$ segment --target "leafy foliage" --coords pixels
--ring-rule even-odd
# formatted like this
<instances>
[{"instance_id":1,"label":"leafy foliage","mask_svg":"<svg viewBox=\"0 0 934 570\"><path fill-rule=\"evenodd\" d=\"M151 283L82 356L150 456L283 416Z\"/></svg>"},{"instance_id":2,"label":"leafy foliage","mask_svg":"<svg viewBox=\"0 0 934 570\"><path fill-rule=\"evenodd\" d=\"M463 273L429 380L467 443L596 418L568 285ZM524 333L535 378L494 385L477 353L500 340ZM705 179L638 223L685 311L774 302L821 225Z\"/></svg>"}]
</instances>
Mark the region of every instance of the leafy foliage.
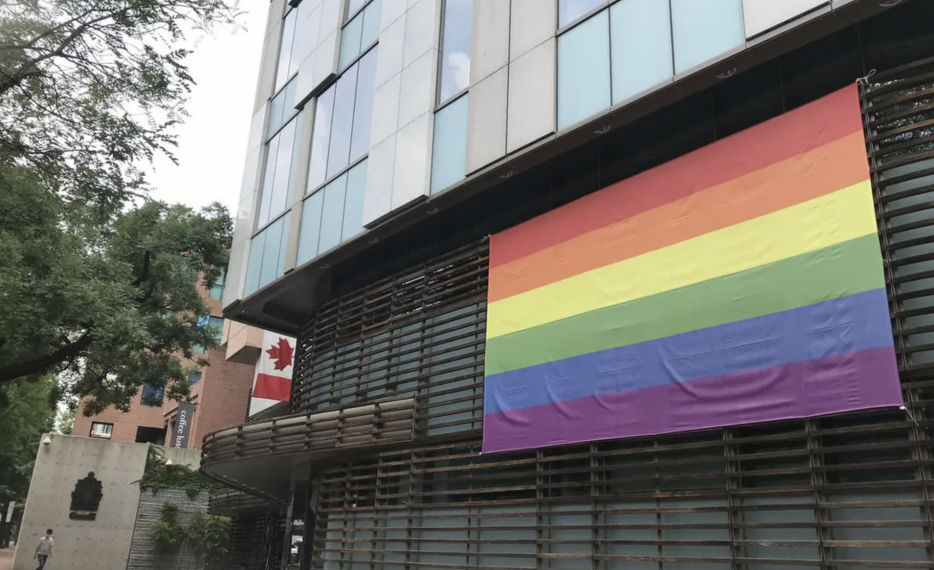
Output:
<instances>
[{"instance_id":1,"label":"leafy foliage","mask_svg":"<svg viewBox=\"0 0 934 570\"><path fill-rule=\"evenodd\" d=\"M160 518L154 523L152 531L152 540L157 551L164 553L173 551L180 547L185 541L186 536L185 529L179 525L178 514L178 505L167 501L162 505Z\"/></svg>"},{"instance_id":2,"label":"leafy foliage","mask_svg":"<svg viewBox=\"0 0 934 570\"><path fill-rule=\"evenodd\" d=\"M93 207L105 219L147 188L142 165L159 152L170 153L176 142L171 129L184 118L184 105L194 81L185 64L197 37L235 21L239 13L236 0L11 0L0 3L0 155L32 168L44 185L70 202L76 201Z\"/></svg>"},{"instance_id":3,"label":"leafy foliage","mask_svg":"<svg viewBox=\"0 0 934 570\"><path fill-rule=\"evenodd\" d=\"M226 492L230 490L227 486L210 479L186 465L166 465L166 459L160 448L150 445L143 477L139 482L141 489L155 491L162 489L175 489L184 490L190 498L194 498L201 492L215 493Z\"/></svg>"},{"instance_id":4,"label":"leafy foliage","mask_svg":"<svg viewBox=\"0 0 934 570\"><path fill-rule=\"evenodd\" d=\"M53 377L45 376L33 381L20 381L0 387L0 400L7 401L7 406L0 411L0 471L0 505L12 500L22 503L27 494L35 460L37 447L44 432L51 431L55 414L53 401L56 397L56 383Z\"/></svg>"},{"instance_id":5,"label":"leafy foliage","mask_svg":"<svg viewBox=\"0 0 934 570\"><path fill-rule=\"evenodd\" d=\"M60 410L55 418L55 428L56 432L65 435L72 435L75 417L75 411L72 407L68 409Z\"/></svg>"},{"instance_id":6,"label":"leafy foliage","mask_svg":"<svg viewBox=\"0 0 934 570\"><path fill-rule=\"evenodd\" d=\"M229 518L225 517L205 515L199 512L193 515L187 527L187 534L189 538L189 543L196 554L205 559L216 559L227 552L230 538L231 522Z\"/></svg>"},{"instance_id":7,"label":"leafy foliage","mask_svg":"<svg viewBox=\"0 0 934 570\"><path fill-rule=\"evenodd\" d=\"M69 396L86 397L85 414L93 415L112 405L125 411L143 383L158 388L169 386L168 397L180 400L188 394L187 373L177 355L192 357L195 344L208 348L216 346L215 329L207 325L208 308L197 290L199 274L208 288L226 265L233 224L225 207L215 204L201 212L152 200L114 217L113 222L92 232L73 220L79 211L45 190L32 172L20 166L5 170L0 164L0 271L0 383L52 372L65 372L63 386Z\"/></svg>"},{"instance_id":8,"label":"leafy foliage","mask_svg":"<svg viewBox=\"0 0 934 570\"><path fill-rule=\"evenodd\" d=\"M208 288L226 266L233 224L226 209L216 204L198 212L186 207L146 200L145 164L158 153L170 154L175 143L173 127L184 118L184 106L193 81L184 63L197 37L237 20L237 0L0 0L0 260L0 385L59 373L68 399L85 398L84 412L91 416L111 405L125 411L142 384L167 389L168 398L179 400L188 394L187 375L178 355L191 357L194 346L215 347L215 331L201 323L208 311L195 286L200 278Z\"/></svg>"}]
</instances>

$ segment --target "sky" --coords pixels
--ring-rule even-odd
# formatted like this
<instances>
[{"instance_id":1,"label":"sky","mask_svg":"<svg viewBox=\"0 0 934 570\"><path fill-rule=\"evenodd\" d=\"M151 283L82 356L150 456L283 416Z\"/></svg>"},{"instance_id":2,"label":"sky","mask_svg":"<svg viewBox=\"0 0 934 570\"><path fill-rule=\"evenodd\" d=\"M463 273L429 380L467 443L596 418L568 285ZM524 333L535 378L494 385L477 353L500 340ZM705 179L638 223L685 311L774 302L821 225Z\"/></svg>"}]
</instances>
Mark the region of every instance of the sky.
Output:
<instances>
[{"instance_id":1,"label":"sky","mask_svg":"<svg viewBox=\"0 0 934 570\"><path fill-rule=\"evenodd\" d=\"M149 179L153 189L152 198L174 203L179 202L197 208L218 200L229 208L233 217L236 213L259 67L268 2L246 0L240 4L244 14L241 22L245 30L221 29L202 39L188 60L189 70L196 82L187 105L188 120L176 130L179 146L176 150L177 166L162 156L155 160Z\"/></svg>"}]
</instances>

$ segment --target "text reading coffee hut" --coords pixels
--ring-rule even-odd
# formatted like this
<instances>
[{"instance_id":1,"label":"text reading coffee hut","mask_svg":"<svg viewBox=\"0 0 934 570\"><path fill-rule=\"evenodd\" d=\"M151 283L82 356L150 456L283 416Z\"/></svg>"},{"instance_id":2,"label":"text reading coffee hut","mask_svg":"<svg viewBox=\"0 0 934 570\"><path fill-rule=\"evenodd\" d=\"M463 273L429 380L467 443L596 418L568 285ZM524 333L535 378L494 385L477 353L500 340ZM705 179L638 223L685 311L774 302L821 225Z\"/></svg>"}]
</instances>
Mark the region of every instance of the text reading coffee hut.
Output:
<instances>
[{"instance_id":1,"label":"text reading coffee hut","mask_svg":"<svg viewBox=\"0 0 934 570\"><path fill-rule=\"evenodd\" d=\"M273 332L263 346L283 350L276 338L296 337L291 383L270 380L261 389L289 402L247 423L206 436L201 469L244 493L213 508L234 517L236 562L249 569L567 569L738 570L928 568L934 566L930 435L934 365L934 1L821 0L272 0L223 317Z\"/></svg>"}]
</instances>

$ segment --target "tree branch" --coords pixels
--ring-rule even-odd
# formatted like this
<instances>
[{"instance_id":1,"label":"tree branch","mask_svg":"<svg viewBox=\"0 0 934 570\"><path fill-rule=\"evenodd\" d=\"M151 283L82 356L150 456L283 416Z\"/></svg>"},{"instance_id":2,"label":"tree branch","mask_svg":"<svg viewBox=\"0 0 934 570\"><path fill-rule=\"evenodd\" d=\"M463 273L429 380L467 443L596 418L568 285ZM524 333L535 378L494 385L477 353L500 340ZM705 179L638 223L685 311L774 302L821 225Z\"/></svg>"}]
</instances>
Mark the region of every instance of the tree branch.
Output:
<instances>
[{"instance_id":1,"label":"tree branch","mask_svg":"<svg viewBox=\"0 0 934 570\"><path fill-rule=\"evenodd\" d=\"M11 382L19 378L41 374L46 372L54 366L68 360L74 359L90 346L93 337L90 327L78 339L59 348L51 353L29 360L0 367L0 385Z\"/></svg>"}]
</instances>

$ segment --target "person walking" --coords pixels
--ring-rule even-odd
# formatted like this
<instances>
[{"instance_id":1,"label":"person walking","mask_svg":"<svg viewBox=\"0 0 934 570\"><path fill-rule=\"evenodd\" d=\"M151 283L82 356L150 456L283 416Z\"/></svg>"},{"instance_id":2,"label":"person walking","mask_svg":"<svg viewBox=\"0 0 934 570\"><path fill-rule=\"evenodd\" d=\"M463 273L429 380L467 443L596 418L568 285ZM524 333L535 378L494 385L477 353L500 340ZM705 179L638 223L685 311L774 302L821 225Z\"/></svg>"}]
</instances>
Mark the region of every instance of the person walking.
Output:
<instances>
[{"instance_id":1,"label":"person walking","mask_svg":"<svg viewBox=\"0 0 934 570\"><path fill-rule=\"evenodd\" d=\"M39 562L39 567L35 570L43 570L47 562L52 556L52 549L54 542L52 537L53 531L52 529L48 529L45 535L40 538L37 544L34 558L37 558Z\"/></svg>"}]
</instances>

